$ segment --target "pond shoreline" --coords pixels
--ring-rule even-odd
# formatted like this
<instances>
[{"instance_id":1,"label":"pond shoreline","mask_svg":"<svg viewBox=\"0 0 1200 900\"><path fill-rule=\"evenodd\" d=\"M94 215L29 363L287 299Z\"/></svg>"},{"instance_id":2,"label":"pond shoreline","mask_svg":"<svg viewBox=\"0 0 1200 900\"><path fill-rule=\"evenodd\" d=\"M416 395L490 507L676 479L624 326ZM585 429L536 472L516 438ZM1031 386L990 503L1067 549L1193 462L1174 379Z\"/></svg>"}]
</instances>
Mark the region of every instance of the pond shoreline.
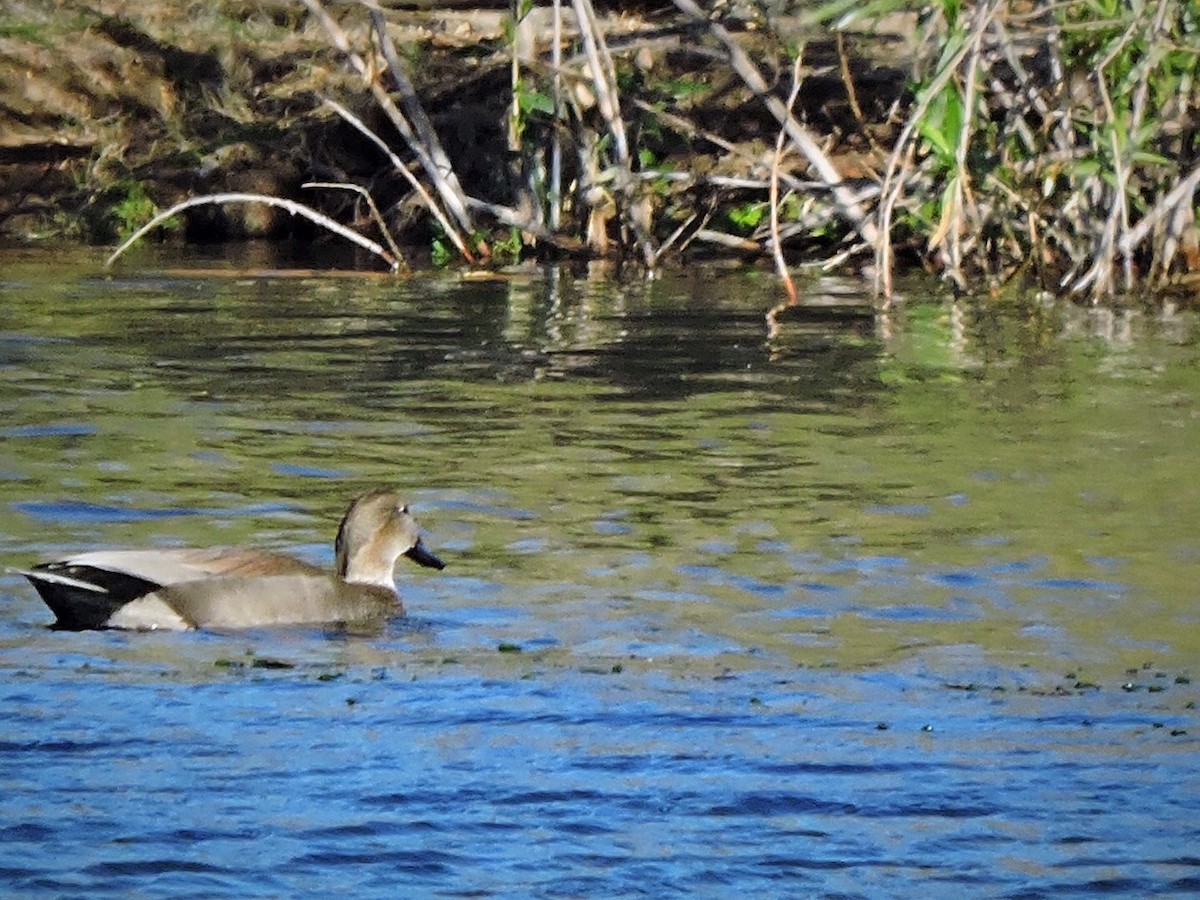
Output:
<instances>
[{"instance_id":1,"label":"pond shoreline","mask_svg":"<svg viewBox=\"0 0 1200 900\"><path fill-rule=\"evenodd\" d=\"M411 2L387 6L235 1L197 10L113 0L102 8L68 0L51 8L20 4L0 28L0 234L26 239L54 235L103 243L164 228L191 242L341 238L359 244L395 271L409 266L399 244L429 246L432 263L493 267L524 259L609 259L655 271L670 262L706 257L771 258L792 305L800 301L789 269L802 261L867 274L876 299L891 302L897 273L919 266L948 280L958 293L1003 295L1028 289L1098 301L1133 296L1195 299L1200 263L1195 197L1200 185L1200 133L1195 85L1200 82L1200 21L1186 0L1163 0L1153 17L1123 6L1115 18L1080 0L1051 5L977 0L936 5L920 16L783 0L724 0L710 8L689 0L655 4L569 0L470 7Z\"/></svg>"}]
</instances>

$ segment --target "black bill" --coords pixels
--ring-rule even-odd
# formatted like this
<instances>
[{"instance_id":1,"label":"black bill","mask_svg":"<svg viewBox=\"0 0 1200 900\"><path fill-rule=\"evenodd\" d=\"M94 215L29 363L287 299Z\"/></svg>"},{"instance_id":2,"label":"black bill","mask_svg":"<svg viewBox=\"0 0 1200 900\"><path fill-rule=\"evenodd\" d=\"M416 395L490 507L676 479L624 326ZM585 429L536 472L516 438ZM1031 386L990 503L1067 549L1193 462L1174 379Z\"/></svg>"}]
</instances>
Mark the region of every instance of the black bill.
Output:
<instances>
[{"instance_id":1,"label":"black bill","mask_svg":"<svg viewBox=\"0 0 1200 900\"><path fill-rule=\"evenodd\" d=\"M417 542L405 555L422 566L434 568L440 570L446 566L443 561L435 555L426 549L419 538Z\"/></svg>"}]
</instances>

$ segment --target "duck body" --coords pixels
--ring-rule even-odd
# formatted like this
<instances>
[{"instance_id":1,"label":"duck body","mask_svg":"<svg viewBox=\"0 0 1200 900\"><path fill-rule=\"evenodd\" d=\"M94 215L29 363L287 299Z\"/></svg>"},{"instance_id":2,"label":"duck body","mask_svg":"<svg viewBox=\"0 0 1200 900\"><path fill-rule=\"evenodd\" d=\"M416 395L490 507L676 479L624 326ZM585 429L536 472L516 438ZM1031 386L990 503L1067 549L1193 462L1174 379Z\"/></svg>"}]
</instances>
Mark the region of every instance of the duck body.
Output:
<instances>
[{"instance_id":1,"label":"duck body","mask_svg":"<svg viewBox=\"0 0 1200 900\"><path fill-rule=\"evenodd\" d=\"M416 523L395 493L375 490L354 500L340 524L336 545L336 565L334 573L285 555L239 548L108 550L77 554L18 571L28 578L57 619L53 627L72 630L111 628L134 630L261 627L270 625L373 622L405 612L395 588L393 566L399 556L407 556L422 565L439 569L445 564L423 546Z\"/></svg>"}]
</instances>

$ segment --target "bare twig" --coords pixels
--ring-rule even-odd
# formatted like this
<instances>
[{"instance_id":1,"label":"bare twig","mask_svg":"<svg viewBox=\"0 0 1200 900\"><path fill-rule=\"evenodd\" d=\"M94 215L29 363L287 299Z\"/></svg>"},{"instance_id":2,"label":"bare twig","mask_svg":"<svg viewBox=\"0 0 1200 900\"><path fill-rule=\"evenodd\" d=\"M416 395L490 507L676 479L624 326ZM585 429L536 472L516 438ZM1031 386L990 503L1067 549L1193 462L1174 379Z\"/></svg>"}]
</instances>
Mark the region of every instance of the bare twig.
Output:
<instances>
[{"instance_id":1,"label":"bare twig","mask_svg":"<svg viewBox=\"0 0 1200 900\"><path fill-rule=\"evenodd\" d=\"M1124 253L1129 253L1146 238L1155 225L1179 205L1184 203L1200 189L1200 165L1198 165L1172 189L1160 199L1135 227L1127 231L1122 238L1120 250Z\"/></svg>"},{"instance_id":2,"label":"bare twig","mask_svg":"<svg viewBox=\"0 0 1200 900\"><path fill-rule=\"evenodd\" d=\"M869 132L863 111L859 103L855 86L849 66L849 62L846 52L844 34L841 30L836 30L836 46L839 63L839 74L846 92L849 105L854 116L858 123L860 128L874 147L874 141Z\"/></svg>"},{"instance_id":3,"label":"bare twig","mask_svg":"<svg viewBox=\"0 0 1200 900\"><path fill-rule=\"evenodd\" d=\"M964 41L948 59L943 60L941 67L931 81L925 85L916 104L908 114L908 119L897 140L885 170L877 216L879 239L871 244L876 248L876 290L886 298L892 294L892 266L893 256L890 236L893 212L903 192L906 178L897 176L898 171L908 171L917 150L914 137L932 102L953 78L959 66L971 50L972 42ZM974 33L980 33L995 12L995 0L979 8Z\"/></svg>"},{"instance_id":4,"label":"bare twig","mask_svg":"<svg viewBox=\"0 0 1200 900\"><path fill-rule=\"evenodd\" d=\"M363 0L369 11L382 51L408 119L415 132L415 139L405 138L411 145L424 151L417 154L427 174L437 187L447 209L456 219L463 230L469 233L475 229L466 208L465 195L449 158L419 99L415 89L388 33L383 12L373 0Z\"/></svg>"},{"instance_id":5,"label":"bare twig","mask_svg":"<svg viewBox=\"0 0 1200 900\"><path fill-rule=\"evenodd\" d=\"M799 302L797 292L783 255L779 231L779 173L782 161L784 142L786 132L782 127L777 136L770 181L769 200L771 239L772 251L777 272L784 285L787 296L787 305L794 305ZM797 48L792 75L792 85L786 106L787 118L791 117L792 110L802 82L803 46Z\"/></svg>"},{"instance_id":6,"label":"bare twig","mask_svg":"<svg viewBox=\"0 0 1200 900\"><path fill-rule=\"evenodd\" d=\"M388 158L397 172L404 177L421 198L430 212L437 220L447 235L465 259L473 262L474 256L468 248L463 237L458 230L449 220L431 195L411 171L376 133L369 128L356 116L343 106L332 99L324 98L323 102L380 149Z\"/></svg>"},{"instance_id":7,"label":"bare twig","mask_svg":"<svg viewBox=\"0 0 1200 900\"><path fill-rule=\"evenodd\" d=\"M730 234L709 229L698 229L694 235L694 240L717 244L742 252L757 254L763 252L760 243Z\"/></svg>"},{"instance_id":8,"label":"bare twig","mask_svg":"<svg viewBox=\"0 0 1200 900\"><path fill-rule=\"evenodd\" d=\"M458 222L458 229L447 229L447 235L457 230L469 234L475 229L466 210L465 200L447 161L439 162L419 137L407 118L396 105L384 87L380 84L375 72L352 47L348 37L338 24L325 11L318 0L303 0L304 4L318 20L335 46L346 58L357 73L364 79L375 101L407 143L436 189L449 212ZM473 260L473 254L466 250L466 243L459 239L453 241L467 260Z\"/></svg>"},{"instance_id":9,"label":"bare twig","mask_svg":"<svg viewBox=\"0 0 1200 900\"><path fill-rule=\"evenodd\" d=\"M300 186L304 189L325 189L344 190L357 193L365 200L372 217L384 238L391 252L401 268L408 269L407 262L393 237L370 192L361 186L356 184L337 182L306 182Z\"/></svg>"},{"instance_id":10,"label":"bare twig","mask_svg":"<svg viewBox=\"0 0 1200 900\"><path fill-rule=\"evenodd\" d=\"M562 0L553 0L552 39L551 49L553 121L551 137L549 169L548 224L552 232L557 231L560 225L562 209L562 139L559 128L559 124L563 117L562 86Z\"/></svg>"},{"instance_id":11,"label":"bare twig","mask_svg":"<svg viewBox=\"0 0 1200 900\"><path fill-rule=\"evenodd\" d=\"M550 230L536 222L531 220L509 207L491 203L468 196L467 201L470 207L487 213L502 224L517 228L528 233L541 240L570 253L579 254L585 251L585 245L576 239Z\"/></svg>"},{"instance_id":12,"label":"bare twig","mask_svg":"<svg viewBox=\"0 0 1200 900\"><path fill-rule=\"evenodd\" d=\"M230 203L259 203L284 209L294 215L300 215L379 256L394 272L401 263L378 243L370 240L322 214L298 202L269 196L249 193L222 193L193 198L174 205L156 215L121 244L105 261L105 268L109 267L131 246L147 233L176 214L190 208L205 205L216 205Z\"/></svg>"},{"instance_id":13,"label":"bare twig","mask_svg":"<svg viewBox=\"0 0 1200 900\"><path fill-rule=\"evenodd\" d=\"M581 37L599 108L612 136L615 155L622 178L617 187L624 199L629 212L626 218L634 233L641 248L644 262L649 269L655 266L658 255L642 223L646 210L633 208L635 204L646 203L633 193L632 164L626 131L620 108L615 68L601 31L591 0L573 0Z\"/></svg>"},{"instance_id":14,"label":"bare twig","mask_svg":"<svg viewBox=\"0 0 1200 900\"><path fill-rule=\"evenodd\" d=\"M597 92L597 102L601 113L613 137L615 153L620 164L628 169L630 159L628 142L616 89L616 79L611 58L607 52L591 0L572 0L586 57L594 86Z\"/></svg>"},{"instance_id":15,"label":"bare twig","mask_svg":"<svg viewBox=\"0 0 1200 900\"><path fill-rule=\"evenodd\" d=\"M706 22L710 32L726 50L732 67L741 79L764 103L823 181L832 186L835 199L844 214L869 246L876 246L879 231L855 198L852 192L843 182L839 173L808 131L790 115L783 102L773 95L758 69L731 34L718 22L709 20L694 0L673 0L676 7L697 20Z\"/></svg>"},{"instance_id":16,"label":"bare twig","mask_svg":"<svg viewBox=\"0 0 1200 900\"><path fill-rule=\"evenodd\" d=\"M710 205L702 214L699 225L685 238L680 242L679 253L681 254L696 240L698 235L706 229L716 210L715 205ZM671 235L670 241L675 241L675 235Z\"/></svg>"},{"instance_id":17,"label":"bare twig","mask_svg":"<svg viewBox=\"0 0 1200 900\"><path fill-rule=\"evenodd\" d=\"M675 230L663 243L660 249L660 253L665 254L682 236L696 221L701 215L697 212L693 212L685 221L678 226Z\"/></svg>"}]
</instances>

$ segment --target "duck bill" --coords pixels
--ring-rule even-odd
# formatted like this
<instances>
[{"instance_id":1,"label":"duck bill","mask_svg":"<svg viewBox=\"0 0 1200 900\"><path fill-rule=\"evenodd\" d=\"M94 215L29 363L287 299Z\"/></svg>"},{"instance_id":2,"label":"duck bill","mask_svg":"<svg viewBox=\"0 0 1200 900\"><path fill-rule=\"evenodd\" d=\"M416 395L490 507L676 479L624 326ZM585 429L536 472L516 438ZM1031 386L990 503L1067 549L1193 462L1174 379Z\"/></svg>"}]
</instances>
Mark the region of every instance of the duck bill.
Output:
<instances>
[{"instance_id":1,"label":"duck bill","mask_svg":"<svg viewBox=\"0 0 1200 900\"><path fill-rule=\"evenodd\" d=\"M423 566L434 568L439 570L443 569L445 565L442 560L425 548L421 540L419 538L415 545L403 555Z\"/></svg>"}]
</instances>

